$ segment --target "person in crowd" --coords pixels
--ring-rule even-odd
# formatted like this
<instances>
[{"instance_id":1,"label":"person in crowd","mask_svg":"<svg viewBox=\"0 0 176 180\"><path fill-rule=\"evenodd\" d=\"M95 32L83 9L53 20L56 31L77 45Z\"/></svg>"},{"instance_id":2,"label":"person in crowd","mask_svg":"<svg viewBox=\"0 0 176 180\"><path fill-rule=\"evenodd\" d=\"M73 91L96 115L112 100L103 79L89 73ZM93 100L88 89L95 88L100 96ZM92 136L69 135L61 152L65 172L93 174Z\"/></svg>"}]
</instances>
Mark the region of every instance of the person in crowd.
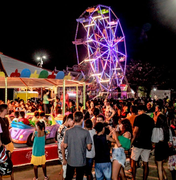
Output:
<instances>
[{"instance_id":1,"label":"person in crowd","mask_svg":"<svg viewBox=\"0 0 176 180\"><path fill-rule=\"evenodd\" d=\"M133 137L131 142L133 146L132 149L131 156L132 164L132 180L135 180L136 178L136 163L138 160L140 156L143 162L143 168L144 172L143 175L143 179L146 180L148 176L148 163L149 157L152 147L151 139L153 127L154 127L154 123L153 119L149 116L145 114L145 107L144 105L140 105L139 107L138 105L138 115L135 119L134 122Z\"/></svg>"},{"instance_id":2,"label":"person in crowd","mask_svg":"<svg viewBox=\"0 0 176 180\"><path fill-rule=\"evenodd\" d=\"M153 113L154 111L154 109L152 107L152 103L150 102L148 102L146 106L147 110L146 113Z\"/></svg>"},{"instance_id":3,"label":"person in crowd","mask_svg":"<svg viewBox=\"0 0 176 180\"><path fill-rule=\"evenodd\" d=\"M126 101L123 101L121 104L121 118L126 118L126 117L128 113L128 107Z\"/></svg>"},{"instance_id":4,"label":"person in crowd","mask_svg":"<svg viewBox=\"0 0 176 180\"><path fill-rule=\"evenodd\" d=\"M85 129L87 129L89 132L91 137L92 143L92 147L90 151L86 150L86 172L87 180L93 180L92 172L93 160L95 156L95 151L93 139L93 137L96 133L94 128L93 130L93 124L91 120L89 119L88 118L85 122L85 127L84 125Z\"/></svg>"},{"instance_id":5,"label":"person in crowd","mask_svg":"<svg viewBox=\"0 0 176 180\"><path fill-rule=\"evenodd\" d=\"M91 118L93 117L93 113L95 108L94 101L92 99L90 102L90 106L88 110L90 115L90 119Z\"/></svg>"},{"instance_id":6,"label":"person in crowd","mask_svg":"<svg viewBox=\"0 0 176 180\"><path fill-rule=\"evenodd\" d=\"M61 104L60 98L56 97L56 103L55 110L57 115L59 113L57 112L61 109L62 105L62 102Z\"/></svg>"},{"instance_id":7,"label":"person in crowd","mask_svg":"<svg viewBox=\"0 0 176 180\"><path fill-rule=\"evenodd\" d=\"M90 107L90 101L86 101L86 109L88 110Z\"/></svg>"},{"instance_id":8,"label":"person in crowd","mask_svg":"<svg viewBox=\"0 0 176 180\"><path fill-rule=\"evenodd\" d=\"M156 105L155 108L154 117L153 118L156 125L157 119L157 117L162 113L162 109L161 105Z\"/></svg>"},{"instance_id":9,"label":"person in crowd","mask_svg":"<svg viewBox=\"0 0 176 180\"><path fill-rule=\"evenodd\" d=\"M43 111L43 109L42 105L40 105L39 104L38 109L39 112Z\"/></svg>"},{"instance_id":10,"label":"person in crowd","mask_svg":"<svg viewBox=\"0 0 176 180\"><path fill-rule=\"evenodd\" d=\"M57 135L58 151L58 153L59 159L62 164L62 170L63 168L62 174L61 172L63 178L65 179L66 175L66 162L63 162L63 159L67 159L67 153L68 155L67 149L62 148L61 145L62 144L65 132L66 129L72 127L73 127L74 123L73 116L73 114L68 114L70 115L65 115L63 119L63 124L59 127ZM62 152L63 150L64 152L64 153ZM65 156L64 158L62 157Z\"/></svg>"},{"instance_id":11,"label":"person in crowd","mask_svg":"<svg viewBox=\"0 0 176 180\"><path fill-rule=\"evenodd\" d=\"M10 110L8 114L9 114L8 117L9 121L12 122L15 117L14 112L15 111Z\"/></svg>"},{"instance_id":12,"label":"person in crowd","mask_svg":"<svg viewBox=\"0 0 176 180\"><path fill-rule=\"evenodd\" d=\"M133 128L134 121L136 117L138 112L137 107L138 106L134 106L134 105L130 107L130 113L128 113L127 118L127 120L128 118Z\"/></svg>"},{"instance_id":13,"label":"person in crowd","mask_svg":"<svg viewBox=\"0 0 176 180\"><path fill-rule=\"evenodd\" d=\"M116 102L113 107L115 111L117 116L120 117L121 115L121 110L118 104Z\"/></svg>"},{"instance_id":14,"label":"person in crowd","mask_svg":"<svg viewBox=\"0 0 176 180\"><path fill-rule=\"evenodd\" d=\"M115 111L110 105L110 100L109 99L105 99L104 102L106 108L105 109L105 119L107 120L105 120L108 124L112 126L113 122L113 116L115 115Z\"/></svg>"},{"instance_id":15,"label":"person in crowd","mask_svg":"<svg viewBox=\"0 0 176 180\"><path fill-rule=\"evenodd\" d=\"M45 114L49 114L50 112L49 102L53 100L54 99L52 99L48 97L49 95L49 91L46 91L43 97L43 105Z\"/></svg>"},{"instance_id":16,"label":"person in crowd","mask_svg":"<svg viewBox=\"0 0 176 180\"><path fill-rule=\"evenodd\" d=\"M36 123L39 119L39 113L40 115L39 111L35 111L34 114L33 119L32 117L32 122Z\"/></svg>"},{"instance_id":17,"label":"person in crowd","mask_svg":"<svg viewBox=\"0 0 176 180\"><path fill-rule=\"evenodd\" d=\"M62 109L58 109L58 113L56 117L55 116L55 120L63 120Z\"/></svg>"},{"instance_id":18,"label":"person in crowd","mask_svg":"<svg viewBox=\"0 0 176 180\"><path fill-rule=\"evenodd\" d=\"M25 119L25 112L24 111L20 111L19 115L20 113L20 116L18 122L22 122L27 125L29 125L30 122L29 121L26 117Z\"/></svg>"},{"instance_id":19,"label":"person in crowd","mask_svg":"<svg viewBox=\"0 0 176 180\"><path fill-rule=\"evenodd\" d=\"M158 115L157 120L155 128L153 129L152 138L152 142L156 143L155 144L155 159L157 166L158 173L159 179L160 180L167 179L167 176L163 166L163 161L167 159L169 155L169 148L168 141L172 141L169 138L169 128L167 124L167 119L165 115L161 114Z\"/></svg>"},{"instance_id":20,"label":"person in crowd","mask_svg":"<svg viewBox=\"0 0 176 180\"><path fill-rule=\"evenodd\" d=\"M130 148L132 133L132 127L130 121L127 119L125 119L121 121L120 131L118 134L118 131L114 138L116 141L114 148L112 150L112 178L113 180L117 180L120 174L122 180L124 180L126 179L125 175L124 170L126 159L125 151L129 150Z\"/></svg>"},{"instance_id":21,"label":"person in crowd","mask_svg":"<svg viewBox=\"0 0 176 180\"><path fill-rule=\"evenodd\" d=\"M172 134L172 142L169 147L169 153L168 166L172 176L172 180L175 180L176 178L176 124L175 120L172 120L171 123L170 127Z\"/></svg>"},{"instance_id":22,"label":"person in crowd","mask_svg":"<svg viewBox=\"0 0 176 180\"><path fill-rule=\"evenodd\" d=\"M76 179L78 180L82 180L83 178L84 173L84 169L86 165L86 149L91 150L91 146L92 142L89 131L81 127L83 120L83 116L82 112L77 111L74 113L74 117L75 125L71 128L65 131L64 141L64 145L63 145L65 149L68 148L67 164L66 179L67 180L72 180L74 173L75 168L76 170ZM65 161L66 161L66 159L62 159Z\"/></svg>"},{"instance_id":23,"label":"person in crowd","mask_svg":"<svg viewBox=\"0 0 176 180\"><path fill-rule=\"evenodd\" d=\"M10 154L12 154L14 149L13 143L12 143L9 131L9 122L7 118L5 117L8 113L8 108L7 104L0 104L0 147L1 147L5 146L6 150L10 151ZM12 170L11 176L11 180L14 180L14 175ZM0 173L0 180L2 180L2 177Z\"/></svg>"},{"instance_id":24,"label":"person in crowd","mask_svg":"<svg viewBox=\"0 0 176 180\"><path fill-rule=\"evenodd\" d=\"M105 133L107 136L110 132L109 128L109 124L105 121L105 118L103 114L99 114L97 117L97 122L96 120L97 123L100 122L104 124L105 129Z\"/></svg>"},{"instance_id":25,"label":"person in crowd","mask_svg":"<svg viewBox=\"0 0 176 180\"><path fill-rule=\"evenodd\" d=\"M92 116L91 120L93 124L93 128L95 126L97 119L98 114L99 116L99 109L98 108L94 108L93 114L93 118Z\"/></svg>"},{"instance_id":26,"label":"person in crowd","mask_svg":"<svg viewBox=\"0 0 176 180\"><path fill-rule=\"evenodd\" d=\"M35 165L34 166L34 170L35 178L34 176L33 180L38 180L38 166L41 165L42 167L44 176L44 180L48 180L49 178L47 177L46 166L45 148L46 133L45 132L45 122L42 120L38 120L36 123L36 127L35 131L34 131L31 139L33 142L32 155L31 160L31 164Z\"/></svg>"},{"instance_id":27,"label":"person in crowd","mask_svg":"<svg viewBox=\"0 0 176 180\"><path fill-rule=\"evenodd\" d=\"M72 113L76 112L75 111L75 108L73 104L73 101L71 100L69 100L68 111Z\"/></svg>"},{"instance_id":28,"label":"person in crowd","mask_svg":"<svg viewBox=\"0 0 176 180\"><path fill-rule=\"evenodd\" d=\"M13 120L14 122L18 122L20 114L19 115L19 111L15 111L14 116L15 116Z\"/></svg>"},{"instance_id":29,"label":"person in crowd","mask_svg":"<svg viewBox=\"0 0 176 180\"><path fill-rule=\"evenodd\" d=\"M112 164L111 166L110 155L110 150L109 145L107 141L114 142L116 141L111 137L112 133L111 133L108 135L105 134L105 128L103 123L99 122L95 125L94 129L95 129L97 134L93 136L94 141L95 151L95 175L97 180L103 180L104 178L107 180L111 180ZM115 132L114 130L113 132Z\"/></svg>"}]
</instances>

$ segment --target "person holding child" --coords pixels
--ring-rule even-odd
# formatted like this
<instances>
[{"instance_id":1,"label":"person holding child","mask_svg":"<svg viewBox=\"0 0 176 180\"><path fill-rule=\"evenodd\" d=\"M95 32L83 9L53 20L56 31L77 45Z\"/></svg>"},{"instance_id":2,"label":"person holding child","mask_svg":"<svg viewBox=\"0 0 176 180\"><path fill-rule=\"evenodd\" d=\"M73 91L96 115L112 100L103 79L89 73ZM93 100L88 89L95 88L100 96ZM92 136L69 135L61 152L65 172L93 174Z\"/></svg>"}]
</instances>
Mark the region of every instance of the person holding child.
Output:
<instances>
[{"instance_id":1,"label":"person holding child","mask_svg":"<svg viewBox=\"0 0 176 180\"><path fill-rule=\"evenodd\" d=\"M115 132L118 133L114 136L113 137L116 141L114 148L112 150L112 176L113 180L117 180L120 174L122 180L124 180L126 179L125 175L124 170L126 159L125 151L129 150L131 145L131 141L132 131L132 127L130 121L127 119L125 119L121 121L120 132Z\"/></svg>"},{"instance_id":2,"label":"person holding child","mask_svg":"<svg viewBox=\"0 0 176 180\"><path fill-rule=\"evenodd\" d=\"M107 180L111 180L111 169L112 169L110 157L110 150L109 146L108 141L115 142L115 140L111 137L112 133L112 132L108 135L105 134L105 126L103 123L99 122L95 125L94 129L95 129L97 134L93 136L94 141L95 151L95 171L96 179L99 180L103 180L104 178Z\"/></svg>"}]
</instances>

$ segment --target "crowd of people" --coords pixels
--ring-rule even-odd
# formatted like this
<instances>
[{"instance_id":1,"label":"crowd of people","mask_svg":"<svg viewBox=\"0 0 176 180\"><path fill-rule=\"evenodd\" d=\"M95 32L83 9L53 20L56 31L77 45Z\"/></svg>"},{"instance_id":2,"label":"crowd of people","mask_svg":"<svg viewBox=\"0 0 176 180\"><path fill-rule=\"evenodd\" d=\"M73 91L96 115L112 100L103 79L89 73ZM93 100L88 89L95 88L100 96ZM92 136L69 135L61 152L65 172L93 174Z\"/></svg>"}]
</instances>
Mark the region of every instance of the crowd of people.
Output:
<instances>
[{"instance_id":1,"label":"crowd of people","mask_svg":"<svg viewBox=\"0 0 176 180\"><path fill-rule=\"evenodd\" d=\"M59 158L63 165L63 177L70 180L73 176L73 169L76 169L77 178L82 179L84 172L88 179L92 179L92 169L94 159L95 161L95 173L96 179L118 179L119 177L122 179L126 179L124 170L126 159L126 155L130 156L131 162L131 168L129 171L132 175L133 180L136 178L136 170L139 160L141 159L143 163L143 179L147 179L149 171L148 161L152 151L154 148L155 154L155 159L158 172L158 176L160 180L168 178L162 164L167 160L169 169L170 169L172 175L172 179L175 179L176 167L176 155L175 148L176 124L175 120L176 108L175 100L171 101L167 97L162 100L154 100L144 98L140 99L116 100L111 99L99 100L94 100L86 102L86 110L83 110L83 117L79 118L83 121L78 123L75 117L71 114L65 117L65 119L58 132L58 144ZM92 140L92 148L89 152L90 147L88 147L90 141L87 145L85 140L83 144L81 144L82 140L77 137L82 137L78 129L82 127L89 131L90 137L86 137ZM84 160L81 165L76 163L81 155ZM85 172L79 169L85 167ZM84 153L79 151L85 148ZM73 152L79 152L77 156ZM77 129L74 127L76 126L80 127ZM66 164L68 168L66 171Z\"/></svg>"},{"instance_id":2,"label":"crowd of people","mask_svg":"<svg viewBox=\"0 0 176 180\"><path fill-rule=\"evenodd\" d=\"M81 180L85 174L89 180L93 179L92 172L93 165L95 169L95 176L97 180L110 179L127 179L124 170L126 158L129 155L131 168L129 171L132 175L132 180L136 179L136 170L139 165L139 159L141 159L143 163L143 180L147 179L149 171L149 167L148 162L151 155L151 150L155 149L155 159L158 172L158 176L160 180L167 179L167 175L162 164L167 161L172 175L172 179L175 179L176 171L176 153L175 149L176 123L175 117L176 113L176 100L169 100L167 97L162 100L153 100L149 98L144 98L121 100L107 99L97 99L86 102L86 110L80 105L77 111L74 102L70 101L67 110L69 113L63 117L63 124L59 126L57 139L58 147L58 153L59 159L62 164L62 177L67 180L72 180L76 168L76 179ZM44 120L41 118L35 120L35 132L33 133L32 140L34 141L31 162L34 166L34 180L38 180L38 165L42 165L45 179L46 180L48 179L46 171L44 148L45 148L45 128L46 124ZM0 126L1 144L5 145L6 149L12 152L12 144L9 133L7 131L9 124L5 125L6 120L5 115L8 114L7 109L8 107L10 115L19 110L24 111L22 107L27 106L20 102L9 102L8 105L2 104L0 106ZM62 104L59 100L56 104L56 117L58 112L61 114ZM40 104L37 111L46 109L50 112L51 107ZM9 141L3 139L4 134L9 135ZM12 173L12 179L14 178Z\"/></svg>"}]
</instances>

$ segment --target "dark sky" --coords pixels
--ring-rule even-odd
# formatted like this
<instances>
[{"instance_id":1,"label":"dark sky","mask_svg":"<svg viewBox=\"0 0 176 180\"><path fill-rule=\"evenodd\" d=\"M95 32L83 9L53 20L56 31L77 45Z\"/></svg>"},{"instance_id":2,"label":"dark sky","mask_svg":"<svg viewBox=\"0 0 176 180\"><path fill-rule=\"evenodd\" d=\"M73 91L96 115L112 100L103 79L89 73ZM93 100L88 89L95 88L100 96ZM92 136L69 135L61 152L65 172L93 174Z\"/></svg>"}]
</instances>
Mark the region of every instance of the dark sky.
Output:
<instances>
[{"instance_id":1,"label":"dark sky","mask_svg":"<svg viewBox=\"0 0 176 180\"><path fill-rule=\"evenodd\" d=\"M67 65L71 67L72 65L76 64L76 57L75 48L72 42L74 38L76 27L76 18L78 18L85 9L94 5L103 4L111 7L112 9L119 18L126 36L126 40L128 57L128 61L132 58L152 62L156 64L166 63L173 67L175 56L176 29L174 24L176 19L175 11L172 7L175 9L176 5L173 0L122 0L117 1L113 0L103 1L90 0L88 1L63 1L41 1L43 2L22 1L25 3L19 3L16 1L12 3L1 4L0 17L0 51L5 54L20 60L28 62L32 64L36 64L35 57L41 53L48 55L48 60L45 62L43 67L53 70L55 66L60 70L64 69ZM164 3L167 1L167 7Z\"/></svg>"}]
</instances>

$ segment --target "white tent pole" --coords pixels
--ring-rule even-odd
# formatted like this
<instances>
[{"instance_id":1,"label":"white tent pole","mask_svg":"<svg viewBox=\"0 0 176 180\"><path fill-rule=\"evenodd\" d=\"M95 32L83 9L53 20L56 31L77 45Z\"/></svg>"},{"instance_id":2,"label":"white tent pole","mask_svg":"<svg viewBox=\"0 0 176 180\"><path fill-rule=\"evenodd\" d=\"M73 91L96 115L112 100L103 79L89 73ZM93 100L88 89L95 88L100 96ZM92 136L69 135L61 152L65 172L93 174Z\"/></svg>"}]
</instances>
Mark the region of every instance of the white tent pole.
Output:
<instances>
[{"instance_id":1,"label":"white tent pole","mask_svg":"<svg viewBox=\"0 0 176 180\"><path fill-rule=\"evenodd\" d=\"M28 92L27 87L25 88L26 92L26 101L25 102L27 103L28 96Z\"/></svg>"},{"instance_id":2,"label":"white tent pole","mask_svg":"<svg viewBox=\"0 0 176 180\"><path fill-rule=\"evenodd\" d=\"M76 85L76 108L78 112L78 85Z\"/></svg>"},{"instance_id":3,"label":"white tent pole","mask_svg":"<svg viewBox=\"0 0 176 180\"><path fill-rule=\"evenodd\" d=\"M86 85L84 81L83 86L83 108L85 111L86 107Z\"/></svg>"},{"instance_id":4,"label":"white tent pole","mask_svg":"<svg viewBox=\"0 0 176 180\"><path fill-rule=\"evenodd\" d=\"M63 99L62 110L63 118L65 114L65 79L63 79Z\"/></svg>"},{"instance_id":5,"label":"white tent pole","mask_svg":"<svg viewBox=\"0 0 176 180\"><path fill-rule=\"evenodd\" d=\"M7 104L7 77L5 77L5 104Z\"/></svg>"}]
</instances>

